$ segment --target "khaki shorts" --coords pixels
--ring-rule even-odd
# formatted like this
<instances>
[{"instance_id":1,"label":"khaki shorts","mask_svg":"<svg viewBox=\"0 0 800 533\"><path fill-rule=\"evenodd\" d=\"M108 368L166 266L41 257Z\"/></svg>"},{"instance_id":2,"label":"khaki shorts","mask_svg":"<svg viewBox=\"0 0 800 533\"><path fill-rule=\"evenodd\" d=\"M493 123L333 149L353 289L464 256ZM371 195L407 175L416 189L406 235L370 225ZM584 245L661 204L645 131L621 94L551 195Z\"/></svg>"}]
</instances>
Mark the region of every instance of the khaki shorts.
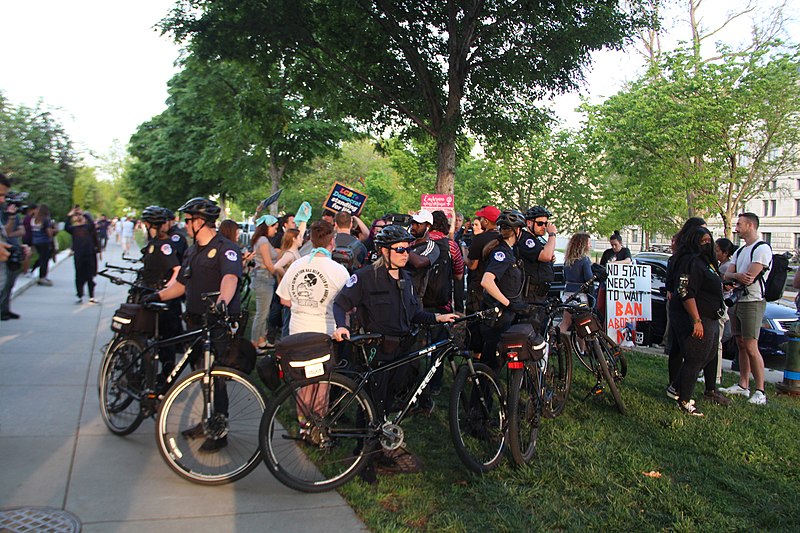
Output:
<instances>
[{"instance_id":1,"label":"khaki shorts","mask_svg":"<svg viewBox=\"0 0 800 533\"><path fill-rule=\"evenodd\" d=\"M733 308L731 315L731 323L734 336L740 336L744 339L753 339L758 340L763 319L766 307L766 300L750 302L738 302Z\"/></svg>"}]
</instances>

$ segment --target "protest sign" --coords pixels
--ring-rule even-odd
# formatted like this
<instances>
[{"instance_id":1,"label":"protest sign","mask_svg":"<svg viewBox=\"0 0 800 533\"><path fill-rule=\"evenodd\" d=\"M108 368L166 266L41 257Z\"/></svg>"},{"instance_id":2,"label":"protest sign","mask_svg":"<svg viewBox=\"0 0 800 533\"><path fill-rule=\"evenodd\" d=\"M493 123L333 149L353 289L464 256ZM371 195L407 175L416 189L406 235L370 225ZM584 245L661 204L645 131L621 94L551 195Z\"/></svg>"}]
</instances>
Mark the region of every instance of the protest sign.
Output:
<instances>
[{"instance_id":1,"label":"protest sign","mask_svg":"<svg viewBox=\"0 0 800 533\"><path fill-rule=\"evenodd\" d=\"M327 198L323 205L324 209L336 212L344 211L353 215L359 215L368 197L366 194L360 192L350 188L339 182L335 182L331 189Z\"/></svg>"},{"instance_id":2,"label":"protest sign","mask_svg":"<svg viewBox=\"0 0 800 533\"><path fill-rule=\"evenodd\" d=\"M421 208L430 212L440 210L444 212L451 225L455 217L454 195L446 194L423 194L421 197Z\"/></svg>"},{"instance_id":3,"label":"protest sign","mask_svg":"<svg viewBox=\"0 0 800 533\"><path fill-rule=\"evenodd\" d=\"M627 323L651 320L651 266L644 265L607 263L608 276L606 283L606 322L608 335L619 344L627 338Z\"/></svg>"}]
</instances>

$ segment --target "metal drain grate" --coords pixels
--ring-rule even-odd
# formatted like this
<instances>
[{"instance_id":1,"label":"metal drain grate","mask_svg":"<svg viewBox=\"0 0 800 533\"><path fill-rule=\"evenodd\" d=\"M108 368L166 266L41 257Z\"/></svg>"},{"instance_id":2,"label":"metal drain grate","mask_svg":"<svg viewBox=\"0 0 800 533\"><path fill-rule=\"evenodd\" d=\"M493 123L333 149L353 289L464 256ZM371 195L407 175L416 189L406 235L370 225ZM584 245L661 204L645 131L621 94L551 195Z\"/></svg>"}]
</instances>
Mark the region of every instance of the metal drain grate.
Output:
<instances>
[{"instance_id":1,"label":"metal drain grate","mask_svg":"<svg viewBox=\"0 0 800 533\"><path fill-rule=\"evenodd\" d=\"M48 533L77 533L81 531L81 522L75 515L63 510L46 507L20 507L10 509L0 510L0 532L19 533L35 532Z\"/></svg>"}]
</instances>

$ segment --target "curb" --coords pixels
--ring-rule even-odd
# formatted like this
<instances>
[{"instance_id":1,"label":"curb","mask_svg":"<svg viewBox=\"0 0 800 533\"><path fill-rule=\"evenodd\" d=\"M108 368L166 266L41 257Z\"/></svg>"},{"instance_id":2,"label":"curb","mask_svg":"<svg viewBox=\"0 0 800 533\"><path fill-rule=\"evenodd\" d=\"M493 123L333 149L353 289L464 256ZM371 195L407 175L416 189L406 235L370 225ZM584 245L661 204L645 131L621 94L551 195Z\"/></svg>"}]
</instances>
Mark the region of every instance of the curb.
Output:
<instances>
[{"instance_id":1,"label":"curb","mask_svg":"<svg viewBox=\"0 0 800 533\"><path fill-rule=\"evenodd\" d=\"M24 278L19 276L11 295L11 300L17 298L32 286L36 284L38 280L37 278ZM65 261L65 260L71 256L71 250L64 250L57 253L56 258L56 262L50 267L49 271L52 271Z\"/></svg>"}]
</instances>

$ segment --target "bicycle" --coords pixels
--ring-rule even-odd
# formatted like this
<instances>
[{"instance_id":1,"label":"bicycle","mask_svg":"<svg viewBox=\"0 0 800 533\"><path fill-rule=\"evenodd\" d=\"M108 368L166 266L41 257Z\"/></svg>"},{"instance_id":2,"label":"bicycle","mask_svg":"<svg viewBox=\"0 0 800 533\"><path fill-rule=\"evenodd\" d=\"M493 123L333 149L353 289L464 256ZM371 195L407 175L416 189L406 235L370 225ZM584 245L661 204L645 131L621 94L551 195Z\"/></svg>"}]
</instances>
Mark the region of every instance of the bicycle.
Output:
<instances>
[{"instance_id":1,"label":"bicycle","mask_svg":"<svg viewBox=\"0 0 800 533\"><path fill-rule=\"evenodd\" d=\"M259 439L265 464L273 475L286 486L302 492L320 492L337 488L356 476L367 464L372 455L401 448L406 438L401 424L446 357L454 367L453 358L462 352L453 339L452 324L444 324L449 337L379 367L348 370L339 365L325 375L285 383L268 403L260 424ZM505 399L503 390L491 369L468 358L457 370L452 390L449 414L450 433L458 455L468 468L477 472L484 472L496 466L502 458L505 440ZM379 421L373 400L367 392L370 382L376 375L403 367L428 356L432 359L430 368L400 402L399 410ZM369 333L350 337L349 342L360 350L366 361L371 361L367 348L383 341L383 335ZM495 314L497 310L489 310L458 318L456 322L488 318Z\"/></svg>"},{"instance_id":2,"label":"bicycle","mask_svg":"<svg viewBox=\"0 0 800 533\"><path fill-rule=\"evenodd\" d=\"M234 326L226 316L224 308L218 309L212 302L220 292L202 294L210 309L204 314L202 327L171 338L143 341L135 336L123 337L110 348L100 370L99 391L102 417L113 433L123 436L133 432L145 418L156 416L156 437L159 453L173 471L187 480L204 485L219 485L237 480L248 474L259 463L258 426L266 403L260 389L247 376L235 369L215 366L212 347L213 335L222 325L227 335ZM183 344L188 345L183 355L163 381L156 379L159 347ZM197 350L203 350L202 366L179 380L179 376L189 367ZM166 310L167 304L151 303L144 306L155 312Z\"/></svg>"},{"instance_id":3,"label":"bicycle","mask_svg":"<svg viewBox=\"0 0 800 533\"><path fill-rule=\"evenodd\" d=\"M573 318L573 325L570 337L571 344L580 362L595 378L595 384L583 400L605 393L604 380L607 385L618 411L622 414L626 414L626 407L619 390L619 386L627 373L627 361L620 347L606 332L603 326L603 322L598 315L593 304L583 304L577 308L576 314ZM593 280L583 285L580 292L587 293ZM584 351L577 339L582 339L589 350ZM593 303L594 297L589 294L589 298Z\"/></svg>"}]
</instances>

